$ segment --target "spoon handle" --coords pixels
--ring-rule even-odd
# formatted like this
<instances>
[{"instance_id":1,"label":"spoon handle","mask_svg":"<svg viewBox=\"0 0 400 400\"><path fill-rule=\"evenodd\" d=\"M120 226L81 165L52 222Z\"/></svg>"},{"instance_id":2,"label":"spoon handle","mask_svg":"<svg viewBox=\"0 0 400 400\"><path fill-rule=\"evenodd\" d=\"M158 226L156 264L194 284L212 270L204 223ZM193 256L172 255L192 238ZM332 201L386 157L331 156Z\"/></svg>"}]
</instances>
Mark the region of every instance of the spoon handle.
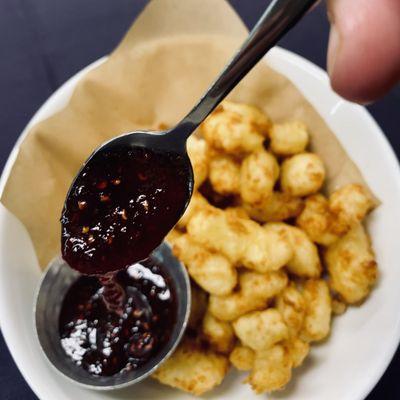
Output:
<instances>
[{"instance_id":1,"label":"spoon handle","mask_svg":"<svg viewBox=\"0 0 400 400\"><path fill-rule=\"evenodd\" d=\"M180 139L185 140L231 91L249 71L264 55L267 51L271 49L282 36L295 25L298 21L317 0L273 0L255 26L242 46L236 54L226 66L220 75L200 100L184 119L179 123L175 130Z\"/></svg>"}]
</instances>

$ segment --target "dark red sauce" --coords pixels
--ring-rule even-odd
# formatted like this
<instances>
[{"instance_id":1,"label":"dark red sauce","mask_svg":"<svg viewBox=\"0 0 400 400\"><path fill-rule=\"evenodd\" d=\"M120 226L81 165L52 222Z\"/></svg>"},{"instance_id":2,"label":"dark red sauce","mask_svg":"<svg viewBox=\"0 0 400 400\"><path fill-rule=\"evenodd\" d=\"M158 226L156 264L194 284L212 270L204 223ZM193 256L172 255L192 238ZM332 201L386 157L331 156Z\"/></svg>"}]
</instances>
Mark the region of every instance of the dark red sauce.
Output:
<instances>
[{"instance_id":1,"label":"dark red sauce","mask_svg":"<svg viewBox=\"0 0 400 400\"><path fill-rule=\"evenodd\" d=\"M188 184L188 168L187 161L177 154L157 153L141 148L137 148L128 152L118 150L100 153L85 166L73 184L67 197L61 220L62 226L62 255L71 267L85 274L102 274L123 269L132 264L147 257L161 242L167 233L172 229L184 210L190 195Z\"/></svg>"},{"instance_id":2,"label":"dark red sauce","mask_svg":"<svg viewBox=\"0 0 400 400\"><path fill-rule=\"evenodd\" d=\"M96 277L82 276L71 286L64 299L59 320L60 343L66 354L73 362L93 375L109 376L138 368L156 355L169 339L175 322L177 311L175 293L168 277L163 274L161 267L147 260L141 263L133 265L115 275L102 278L102 285Z\"/></svg>"}]
</instances>

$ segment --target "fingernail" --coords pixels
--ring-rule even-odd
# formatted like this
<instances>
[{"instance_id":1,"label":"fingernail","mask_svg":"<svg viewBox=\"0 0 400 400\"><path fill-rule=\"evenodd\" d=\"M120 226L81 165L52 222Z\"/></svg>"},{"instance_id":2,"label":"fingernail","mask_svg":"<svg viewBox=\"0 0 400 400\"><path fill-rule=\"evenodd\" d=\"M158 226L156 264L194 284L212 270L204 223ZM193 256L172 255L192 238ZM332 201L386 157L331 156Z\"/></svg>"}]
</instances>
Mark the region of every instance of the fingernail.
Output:
<instances>
[{"instance_id":1,"label":"fingernail","mask_svg":"<svg viewBox=\"0 0 400 400\"><path fill-rule=\"evenodd\" d=\"M335 64L339 50L340 44L340 36L336 27L335 24L332 24L331 27L329 39L329 43L327 61L327 68L329 76L332 76L334 72Z\"/></svg>"}]
</instances>

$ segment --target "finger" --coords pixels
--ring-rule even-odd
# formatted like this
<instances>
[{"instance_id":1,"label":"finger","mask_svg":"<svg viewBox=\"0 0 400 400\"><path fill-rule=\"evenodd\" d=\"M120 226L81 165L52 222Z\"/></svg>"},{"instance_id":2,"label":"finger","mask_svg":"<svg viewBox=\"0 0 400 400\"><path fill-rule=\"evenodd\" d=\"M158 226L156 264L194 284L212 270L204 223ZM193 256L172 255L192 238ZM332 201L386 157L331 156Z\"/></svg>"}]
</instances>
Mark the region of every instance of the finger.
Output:
<instances>
[{"instance_id":1,"label":"finger","mask_svg":"<svg viewBox=\"0 0 400 400\"><path fill-rule=\"evenodd\" d=\"M328 70L331 80L331 84L334 90L347 99L361 103L366 103L376 99L385 94L400 78L400 0L328 0L328 12L332 23L328 51Z\"/></svg>"}]
</instances>

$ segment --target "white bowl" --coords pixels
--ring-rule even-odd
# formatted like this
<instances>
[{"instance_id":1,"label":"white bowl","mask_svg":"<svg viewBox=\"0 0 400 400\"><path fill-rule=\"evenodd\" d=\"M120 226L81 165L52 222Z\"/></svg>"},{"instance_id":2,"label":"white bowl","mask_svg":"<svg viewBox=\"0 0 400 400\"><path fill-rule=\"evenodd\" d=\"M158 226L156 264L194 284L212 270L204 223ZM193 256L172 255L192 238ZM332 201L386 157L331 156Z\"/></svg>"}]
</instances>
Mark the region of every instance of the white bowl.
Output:
<instances>
[{"instance_id":1,"label":"white bowl","mask_svg":"<svg viewBox=\"0 0 400 400\"><path fill-rule=\"evenodd\" d=\"M362 308L351 308L342 317L335 319L331 337L326 343L312 348L311 355L304 366L295 371L295 377L287 389L272 397L302 400L359 400L365 398L385 371L397 347L400 336L399 290L400 270L398 266L400 229L400 169L394 153L380 129L364 108L345 101L331 91L326 73L301 57L280 48L274 48L265 59L271 66L291 79L320 113L335 133L351 157L361 170L367 182L383 203L370 217L368 223L379 264L381 276L378 285ZM47 363L35 338L32 317L34 293L41 274L31 242L25 228L0 204L0 325L7 344L22 374L35 393L41 400L100 399L189 399L193 397L161 385L150 379L132 388L110 393L103 393L88 391L72 384L54 372ZM34 116L16 144L4 170L0 182L0 191L4 188L21 141L33 124L53 114L66 104L78 80L90 69L105 61L101 59L81 71L54 93ZM207 398L251 400L256 397L238 374L231 372L221 387L210 394Z\"/></svg>"}]
</instances>

